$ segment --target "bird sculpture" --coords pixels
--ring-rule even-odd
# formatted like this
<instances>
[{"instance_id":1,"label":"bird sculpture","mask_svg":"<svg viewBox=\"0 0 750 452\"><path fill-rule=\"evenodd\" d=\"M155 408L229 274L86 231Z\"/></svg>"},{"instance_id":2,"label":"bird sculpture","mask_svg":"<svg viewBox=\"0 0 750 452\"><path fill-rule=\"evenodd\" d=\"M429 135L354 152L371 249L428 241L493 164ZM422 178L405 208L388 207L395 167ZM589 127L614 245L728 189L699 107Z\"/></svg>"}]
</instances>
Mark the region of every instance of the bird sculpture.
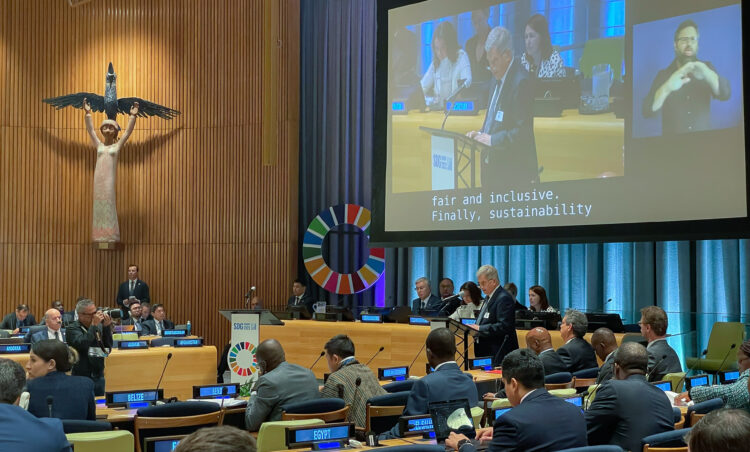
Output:
<instances>
[{"instance_id":1,"label":"bird sculpture","mask_svg":"<svg viewBox=\"0 0 750 452\"><path fill-rule=\"evenodd\" d=\"M116 81L117 77L114 71L112 63L110 61L105 80L105 91L103 96L93 93L82 92L44 99L42 101L53 106L58 110L69 106L82 109L84 98L88 101L93 112L104 112L109 120L116 120L117 114L128 114L135 103L139 102L139 106L137 115L141 117L156 116L169 120L180 114L179 111L145 100L135 97L117 99Z\"/></svg>"}]
</instances>

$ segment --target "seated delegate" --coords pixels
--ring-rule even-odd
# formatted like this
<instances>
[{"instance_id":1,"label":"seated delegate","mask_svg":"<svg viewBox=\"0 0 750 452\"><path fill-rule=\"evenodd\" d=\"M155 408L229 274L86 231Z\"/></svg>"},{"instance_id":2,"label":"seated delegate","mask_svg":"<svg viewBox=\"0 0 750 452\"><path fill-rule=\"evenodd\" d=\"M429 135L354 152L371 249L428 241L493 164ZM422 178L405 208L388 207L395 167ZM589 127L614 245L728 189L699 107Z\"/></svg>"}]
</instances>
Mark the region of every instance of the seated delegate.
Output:
<instances>
[{"instance_id":1,"label":"seated delegate","mask_svg":"<svg viewBox=\"0 0 750 452\"><path fill-rule=\"evenodd\" d=\"M96 420L94 393L94 384L92 380L86 377L65 375L77 360L77 353L63 342L49 338L32 344L29 360L25 366L28 374L27 387L30 397L28 411L38 417L50 417L49 397L52 405L52 417L63 419Z\"/></svg>"}]
</instances>

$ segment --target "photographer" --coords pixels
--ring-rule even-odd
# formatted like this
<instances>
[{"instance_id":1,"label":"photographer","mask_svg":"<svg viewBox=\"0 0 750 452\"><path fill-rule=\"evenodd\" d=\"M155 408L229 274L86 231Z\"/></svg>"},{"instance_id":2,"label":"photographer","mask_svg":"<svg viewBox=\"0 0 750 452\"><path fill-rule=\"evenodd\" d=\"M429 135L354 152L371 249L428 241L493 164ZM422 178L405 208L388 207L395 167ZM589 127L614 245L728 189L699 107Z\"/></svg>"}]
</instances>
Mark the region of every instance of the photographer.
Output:
<instances>
[{"instance_id":1,"label":"photographer","mask_svg":"<svg viewBox=\"0 0 750 452\"><path fill-rule=\"evenodd\" d=\"M73 367L72 375L89 377L94 381L94 391L96 396L103 396L105 391L104 367L106 358L113 344L112 327L112 320L109 314L97 309L95 303L89 299L81 299L75 307L78 314L78 320L69 325L66 330L68 344L77 350L80 358L78 363Z\"/></svg>"}]
</instances>

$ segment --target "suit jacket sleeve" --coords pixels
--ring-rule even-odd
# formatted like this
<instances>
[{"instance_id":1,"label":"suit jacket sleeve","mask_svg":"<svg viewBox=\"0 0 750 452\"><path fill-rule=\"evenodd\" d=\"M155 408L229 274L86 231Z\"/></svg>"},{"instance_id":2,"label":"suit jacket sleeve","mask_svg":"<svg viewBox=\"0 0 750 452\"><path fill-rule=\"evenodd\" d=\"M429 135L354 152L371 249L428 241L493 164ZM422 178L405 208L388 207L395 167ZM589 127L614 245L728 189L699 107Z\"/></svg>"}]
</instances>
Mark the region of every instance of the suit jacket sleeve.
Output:
<instances>
[{"instance_id":1,"label":"suit jacket sleeve","mask_svg":"<svg viewBox=\"0 0 750 452\"><path fill-rule=\"evenodd\" d=\"M533 119L533 95L530 83L528 79L522 78L516 88L516 95L512 100L512 104L510 107L514 109L514 115L508 115L508 119L511 123L508 127L491 135L491 140L490 142L492 147L506 148L514 144L521 139L523 133L523 129L531 129L532 125L530 121ZM506 83L511 81L506 79ZM515 88L511 86L507 88ZM503 108L508 108L504 105Z\"/></svg>"},{"instance_id":2,"label":"suit jacket sleeve","mask_svg":"<svg viewBox=\"0 0 750 452\"><path fill-rule=\"evenodd\" d=\"M403 416L409 416L418 415L427 413L427 410L429 401L429 397L427 385L420 379L415 382L410 392L404 411Z\"/></svg>"},{"instance_id":3,"label":"suit jacket sleeve","mask_svg":"<svg viewBox=\"0 0 750 452\"><path fill-rule=\"evenodd\" d=\"M587 425L587 432L589 445L607 444L612 436L612 433L618 421L617 414L617 396L613 386L606 382L597 389L594 401L585 413L585 417Z\"/></svg>"},{"instance_id":4,"label":"suit jacket sleeve","mask_svg":"<svg viewBox=\"0 0 750 452\"><path fill-rule=\"evenodd\" d=\"M504 293L499 296L494 305L487 308L492 309L496 320L495 322L480 325L479 330L481 334L493 337L497 337L509 334L515 334L515 317L514 302L509 294Z\"/></svg>"},{"instance_id":5,"label":"suit jacket sleeve","mask_svg":"<svg viewBox=\"0 0 750 452\"><path fill-rule=\"evenodd\" d=\"M5 329L12 330L15 328L14 327L12 323L13 316L12 318L13 313L10 314L12 315L7 315L3 317L2 323L0 323L0 329Z\"/></svg>"},{"instance_id":6,"label":"suit jacket sleeve","mask_svg":"<svg viewBox=\"0 0 750 452\"><path fill-rule=\"evenodd\" d=\"M156 330L155 323L156 322L148 320L141 323L142 329L142 334L145 335L154 335L156 334Z\"/></svg>"},{"instance_id":7,"label":"suit jacket sleeve","mask_svg":"<svg viewBox=\"0 0 750 452\"><path fill-rule=\"evenodd\" d=\"M276 389L269 383L268 379L263 377L259 377L256 393L250 397L246 410L245 419L246 428L250 431L258 431L261 425L273 410L279 399Z\"/></svg>"}]
</instances>

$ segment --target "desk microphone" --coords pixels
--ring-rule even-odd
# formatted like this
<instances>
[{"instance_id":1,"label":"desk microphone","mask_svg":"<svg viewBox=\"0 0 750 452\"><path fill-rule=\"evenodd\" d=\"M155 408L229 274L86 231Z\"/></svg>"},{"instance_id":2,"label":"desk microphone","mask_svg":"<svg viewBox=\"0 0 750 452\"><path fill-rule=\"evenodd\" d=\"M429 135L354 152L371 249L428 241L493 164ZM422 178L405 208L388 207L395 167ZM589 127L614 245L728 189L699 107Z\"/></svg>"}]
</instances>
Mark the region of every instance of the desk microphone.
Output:
<instances>
[{"instance_id":1,"label":"desk microphone","mask_svg":"<svg viewBox=\"0 0 750 452\"><path fill-rule=\"evenodd\" d=\"M375 358L379 353L383 351L385 347L383 346L382 345L379 349L370 359L365 365L366 366L368 366Z\"/></svg>"},{"instance_id":2,"label":"desk microphone","mask_svg":"<svg viewBox=\"0 0 750 452\"><path fill-rule=\"evenodd\" d=\"M407 374L411 375L410 374L410 370L413 365L418 357L419 357L421 353L424 349L426 345L426 341L425 341L422 346L417 353L411 363L408 367L407 370Z\"/></svg>"},{"instance_id":3,"label":"desk microphone","mask_svg":"<svg viewBox=\"0 0 750 452\"><path fill-rule=\"evenodd\" d=\"M46 397L46 401L48 408L49 417L52 418L53 416L53 404L54 398L51 394Z\"/></svg>"},{"instance_id":4,"label":"desk microphone","mask_svg":"<svg viewBox=\"0 0 750 452\"><path fill-rule=\"evenodd\" d=\"M159 387L163 377L168 364L171 359L173 355L171 351L167 356L164 367L156 387L156 396L158 399L158 393Z\"/></svg>"},{"instance_id":5,"label":"desk microphone","mask_svg":"<svg viewBox=\"0 0 750 452\"><path fill-rule=\"evenodd\" d=\"M318 357L308 369L311 370L317 363L320 359L321 358L325 355L325 350L323 350Z\"/></svg>"},{"instance_id":6,"label":"desk microphone","mask_svg":"<svg viewBox=\"0 0 750 452\"><path fill-rule=\"evenodd\" d=\"M717 371L717 372L723 370L723 366L728 358L732 350L736 348L736 343L732 343L724 358L719 367Z\"/></svg>"},{"instance_id":7,"label":"desk microphone","mask_svg":"<svg viewBox=\"0 0 750 452\"><path fill-rule=\"evenodd\" d=\"M688 374L694 370L694 368L698 366L705 355L707 354L708 350L704 349L698 358L697 362L685 372L685 375L679 380L677 384L673 386L674 392L681 392L680 390L683 383ZM732 347L736 346L732 343Z\"/></svg>"},{"instance_id":8,"label":"desk microphone","mask_svg":"<svg viewBox=\"0 0 750 452\"><path fill-rule=\"evenodd\" d=\"M462 300L465 293L464 291L460 291L458 294L447 297L441 300L442 304L438 310L438 313L440 313L449 306L453 302L458 300Z\"/></svg>"},{"instance_id":9,"label":"desk microphone","mask_svg":"<svg viewBox=\"0 0 750 452\"><path fill-rule=\"evenodd\" d=\"M468 86L467 83L468 80L464 79L460 79L456 82L458 82L458 86L455 92L452 93L446 100L446 107L444 119L441 126L441 130L444 130L445 122L446 124L447 119L453 110L455 106L455 102L454 101L460 92ZM447 106L448 103L452 103L449 109Z\"/></svg>"},{"instance_id":10,"label":"desk microphone","mask_svg":"<svg viewBox=\"0 0 750 452\"><path fill-rule=\"evenodd\" d=\"M355 388L352 400L351 407L348 413L346 422L351 422L350 419L355 408L355 407L358 391L362 382L362 381L361 377L357 377L356 381L355 382Z\"/></svg>"},{"instance_id":11,"label":"desk microphone","mask_svg":"<svg viewBox=\"0 0 750 452\"><path fill-rule=\"evenodd\" d=\"M250 300L250 296L255 292L256 288L255 286L251 286L250 290L245 294L245 307L247 308L248 305Z\"/></svg>"},{"instance_id":12,"label":"desk microphone","mask_svg":"<svg viewBox=\"0 0 750 452\"><path fill-rule=\"evenodd\" d=\"M661 363L667 358L667 354L664 354L658 362L652 367L651 371L646 373L646 380L650 382L652 374L653 374Z\"/></svg>"},{"instance_id":13,"label":"desk microphone","mask_svg":"<svg viewBox=\"0 0 750 452\"><path fill-rule=\"evenodd\" d=\"M228 395L228 386L224 386L222 388L221 401L220 408L220 412L223 408L223 406L227 393Z\"/></svg>"}]
</instances>

